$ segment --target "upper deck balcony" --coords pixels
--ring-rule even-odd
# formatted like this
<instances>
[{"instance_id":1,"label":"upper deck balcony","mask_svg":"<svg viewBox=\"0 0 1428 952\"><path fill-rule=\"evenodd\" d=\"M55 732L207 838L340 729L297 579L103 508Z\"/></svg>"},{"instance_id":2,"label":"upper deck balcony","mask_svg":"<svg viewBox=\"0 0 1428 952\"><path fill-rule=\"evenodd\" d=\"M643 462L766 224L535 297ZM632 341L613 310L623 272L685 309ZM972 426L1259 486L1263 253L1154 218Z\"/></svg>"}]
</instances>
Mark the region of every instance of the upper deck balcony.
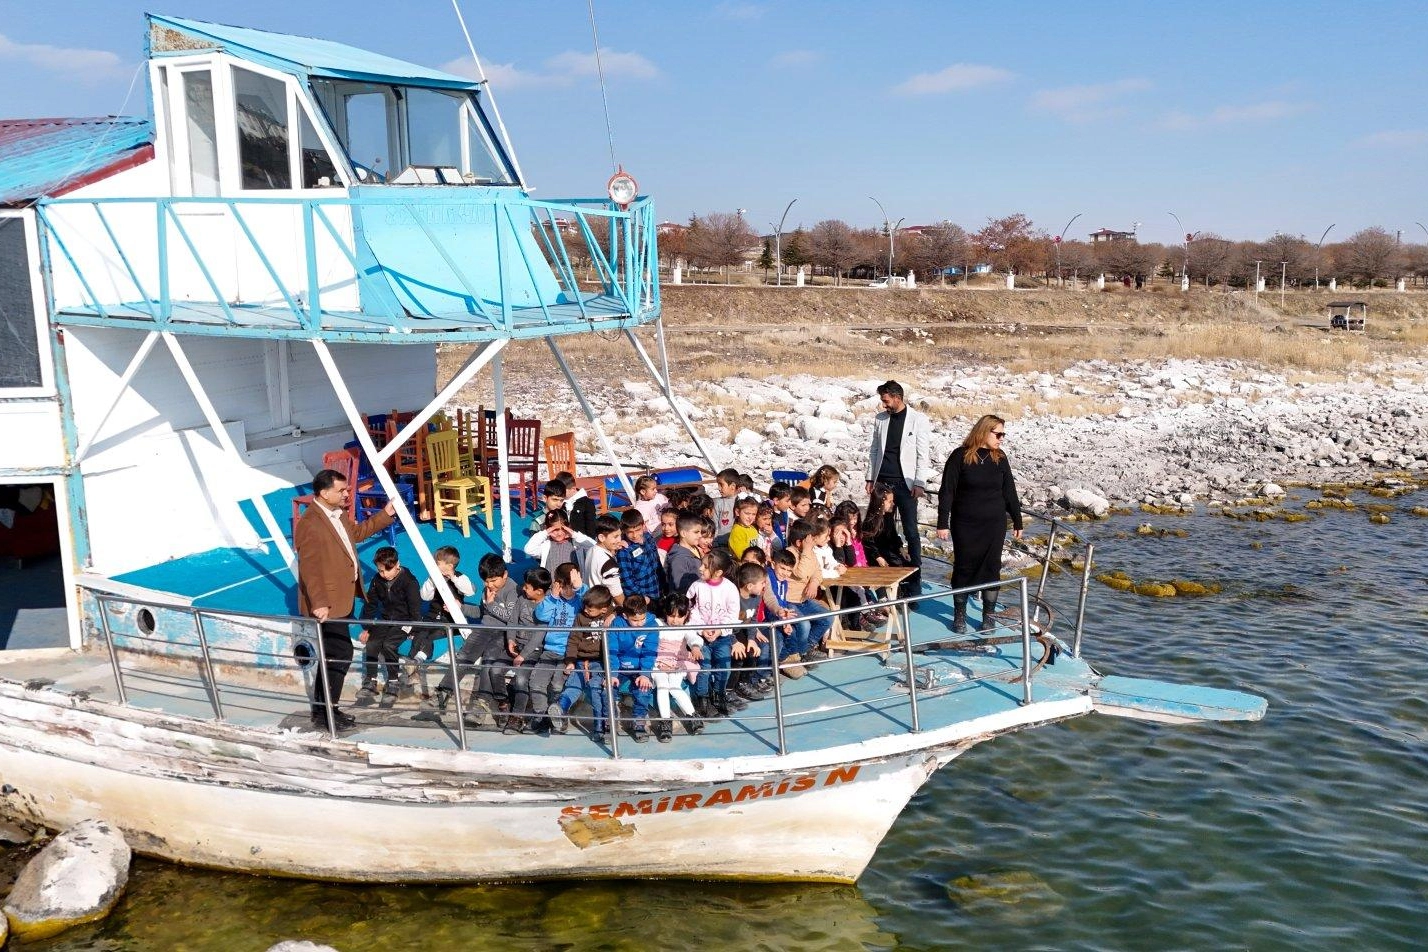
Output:
<instances>
[{"instance_id":1,"label":"upper deck balcony","mask_svg":"<svg viewBox=\"0 0 1428 952\"><path fill-rule=\"evenodd\" d=\"M485 84L326 41L151 15L149 37L154 161L78 194L42 201L37 208L50 274L50 310L58 323L219 335L387 342L473 341L569 333L644 323L659 315L655 216L647 198L620 207L608 199L539 201L530 195Z\"/></svg>"}]
</instances>

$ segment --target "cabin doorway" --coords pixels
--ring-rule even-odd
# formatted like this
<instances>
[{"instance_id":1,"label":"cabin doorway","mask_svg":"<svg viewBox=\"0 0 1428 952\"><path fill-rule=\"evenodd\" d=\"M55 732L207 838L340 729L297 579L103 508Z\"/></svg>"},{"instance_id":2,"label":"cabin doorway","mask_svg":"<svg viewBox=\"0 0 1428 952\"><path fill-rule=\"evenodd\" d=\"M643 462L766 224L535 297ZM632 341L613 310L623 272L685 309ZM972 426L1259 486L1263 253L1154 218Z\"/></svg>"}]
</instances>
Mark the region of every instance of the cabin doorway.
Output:
<instances>
[{"instance_id":1,"label":"cabin doorway","mask_svg":"<svg viewBox=\"0 0 1428 952\"><path fill-rule=\"evenodd\" d=\"M74 647L77 630L73 585L66 564L67 546L61 530L67 521L62 511L62 488L52 481L27 483L0 483L0 650Z\"/></svg>"}]
</instances>

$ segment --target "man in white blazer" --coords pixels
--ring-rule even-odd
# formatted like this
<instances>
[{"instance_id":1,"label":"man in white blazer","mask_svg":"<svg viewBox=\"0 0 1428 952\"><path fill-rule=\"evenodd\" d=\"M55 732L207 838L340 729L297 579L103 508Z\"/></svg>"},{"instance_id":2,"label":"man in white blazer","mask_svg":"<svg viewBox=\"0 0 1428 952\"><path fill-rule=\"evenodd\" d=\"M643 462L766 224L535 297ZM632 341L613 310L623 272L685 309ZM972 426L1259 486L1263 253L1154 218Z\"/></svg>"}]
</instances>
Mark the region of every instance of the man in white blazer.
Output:
<instances>
[{"instance_id":1,"label":"man in white blazer","mask_svg":"<svg viewBox=\"0 0 1428 952\"><path fill-rule=\"evenodd\" d=\"M918 503L932 477L930 441L930 422L926 415L907 405L901 384L890 380L876 388L884 410L875 417L866 475L866 490L870 495L875 481L892 487L897 509L900 515L911 565L920 570L910 581L915 584L920 582L921 550L918 523Z\"/></svg>"}]
</instances>

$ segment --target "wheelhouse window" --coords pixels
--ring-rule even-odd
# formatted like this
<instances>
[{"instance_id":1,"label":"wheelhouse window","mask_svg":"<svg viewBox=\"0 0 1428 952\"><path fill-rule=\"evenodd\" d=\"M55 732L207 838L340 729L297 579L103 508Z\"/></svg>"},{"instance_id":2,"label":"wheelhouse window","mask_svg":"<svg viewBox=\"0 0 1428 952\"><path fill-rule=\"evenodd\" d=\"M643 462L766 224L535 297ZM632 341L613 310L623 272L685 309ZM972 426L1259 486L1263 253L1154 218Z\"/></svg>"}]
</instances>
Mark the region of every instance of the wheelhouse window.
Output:
<instances>
[{"instance_id":1,"label":"wheelhouse window","mask_svg":"<svg viewBox=\"0 0 1428 952\"><path fill-rule=\"evenodd\" d=\"M233 73L242 189L288 189L293 186L289 158L288 96L286 85L282 81L235 67Z\"/></svg>"},{"instance_id":2,"label":"wheelhouse window","mask_svg":"<svg viewBox=\"0 0 1428 952\"><path fill-rule=\"evenodd\" d=\"M300 164L303 188L309 189L330 187L339 184L339 178L332 160L316 129L304 109L299 106L298 111L300 134Z\"/></svg>"},{"instance_id":3,"label":"wheelhouse window","mask_svg":"<svg viewBox=\"0 0 1428 952\"><path fill-rule=\"evenodd\" d=\"M478 97L468 91L440 90L420 87L314 80L311 85L315 96L335 125L340 143L364 181L449 181L450 170L457 170L466 182L503 185L514 183L514 175L480 107ZM442 171L440 175L410 174L409 169Z\"/></svg>"},{"instance_id":4,"label":"wheelhouse window","mask_svg":"<svg viewBox=\"0 0 1428 952\"><path fill-rule=\"evenodd\" d=\"M182 71L178 75L182 85L189 166L190 194L197 196L215 196L220 194L218 150L212 74L208 69Z\"/></svg>"}]
</instances>

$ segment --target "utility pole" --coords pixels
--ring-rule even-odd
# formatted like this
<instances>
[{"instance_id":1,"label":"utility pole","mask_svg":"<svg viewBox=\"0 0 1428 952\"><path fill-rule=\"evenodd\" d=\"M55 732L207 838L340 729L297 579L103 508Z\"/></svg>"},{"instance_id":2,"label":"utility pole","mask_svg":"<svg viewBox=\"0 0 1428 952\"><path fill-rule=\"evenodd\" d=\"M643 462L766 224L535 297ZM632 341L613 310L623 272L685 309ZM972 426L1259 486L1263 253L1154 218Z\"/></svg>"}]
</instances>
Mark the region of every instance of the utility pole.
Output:
<instances>
[{"instance_id":1,"label":"utility pole","mask_svg":"<svg viewBox=\"0 0 1428 952\"><path fill-rule=\"evenodd\" d=\"M883 215L885 228L889 238L888 277L892 277L893 271L894 241L894 234L896 229L906 218L900 218L895 226L889 219L886 212L881 204L876 198L869 196L870 200L874 201L880 211Z\"/></svg>"},{"instance_id":2,"label":"utility pole","mask_svg":"<svg viewBox=\"0 0 1428 952\"><path fill-rule=\"evenodd\" d=\"M1283 311L1285 307L1285 287L1286 283L1285 278L1287 266L1287 261L1281 261L1281 301L1280 303L1281 311Z\"/></svg>"},{"instance_id":3,"label":"utility pole","mask_svg":"<svg viewBox=\"0 0 1428 952\"><path fill-rule=\"evenodd\" d=\"M1314 285L1317 292L1319 287L1319 270L1322 245L1328 233L1336 224L1332 224L1325 229L1316 245L1315 260L1315 272Z\"/></svg>"},{"instance_id":4,"label":"utility pole","mask_svg":"<svg viewBox=\"0 0 1428 952\"><path fill-rule=\"evenodd\" d=\"M1060 260L1061 246L1064 240L1064 235L1074 221L1081 217L1081 213L1076 214L1066 224L1054 240L1056 255L1056 264L1058 276L1058 288L1063 286Z\"/></svg>"},{"instance_id":5,"label":"utility pole","mask_svg":"<svg viewBox=\"0 0 1428 952\"><path fill-rule=\"evenodd\" d=\"M790 200L783 213L775 230L775 255L777 270L776 286L781 286L782 271L783 265L781 254L781 236L784 224L788 213L792 206L797 200L797 198Z\"/></svg>"}]
</instances>

